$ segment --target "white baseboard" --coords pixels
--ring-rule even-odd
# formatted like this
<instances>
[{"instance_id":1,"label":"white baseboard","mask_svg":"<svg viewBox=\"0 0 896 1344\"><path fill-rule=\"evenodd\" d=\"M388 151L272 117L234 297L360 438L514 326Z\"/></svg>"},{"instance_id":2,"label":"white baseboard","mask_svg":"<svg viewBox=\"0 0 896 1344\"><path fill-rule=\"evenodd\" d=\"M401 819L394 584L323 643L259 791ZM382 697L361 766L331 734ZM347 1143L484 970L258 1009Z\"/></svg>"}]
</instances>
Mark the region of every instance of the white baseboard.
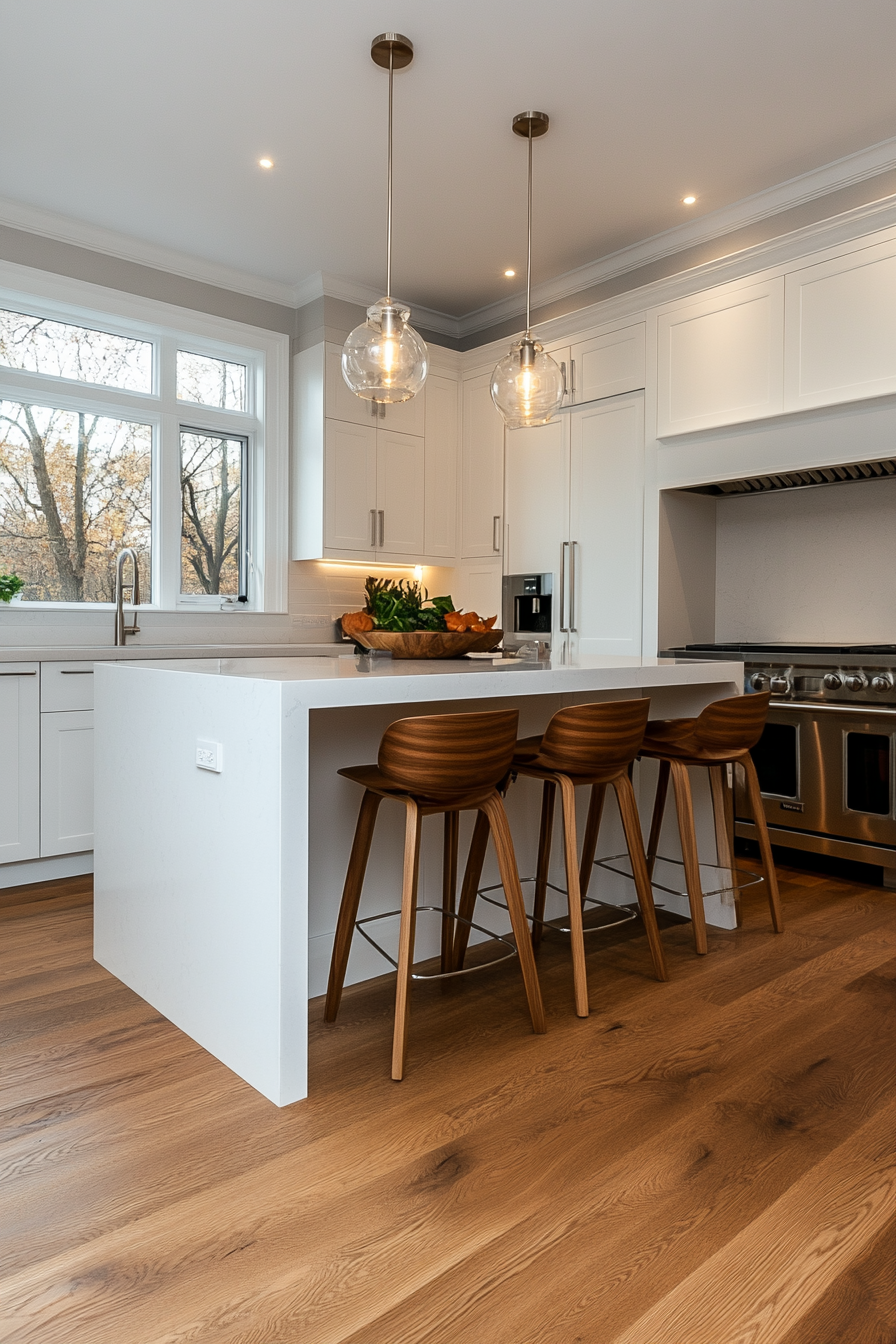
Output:
<instances>
[{"instance_id":1,"label":"white baseboard","mask_svg":"<svg viewBox=\"0 0 896 1344\"><path fill-rule=\"evenodd\" d=\"M94 860L93 851L0 865L0 889L33 883L38 883L91 873L94 869Z\"/></svg>"}]
</instances>

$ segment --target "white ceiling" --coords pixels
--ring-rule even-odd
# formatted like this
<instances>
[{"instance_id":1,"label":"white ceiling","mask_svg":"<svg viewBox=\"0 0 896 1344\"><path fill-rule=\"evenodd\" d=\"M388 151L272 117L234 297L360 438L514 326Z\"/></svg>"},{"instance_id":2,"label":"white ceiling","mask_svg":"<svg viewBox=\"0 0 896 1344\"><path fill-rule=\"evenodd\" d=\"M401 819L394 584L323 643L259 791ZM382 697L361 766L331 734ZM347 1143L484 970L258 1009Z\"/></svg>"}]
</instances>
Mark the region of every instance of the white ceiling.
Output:
<instances>
[{"instance_id":1,"label":"white ceiling","mask_svg":"<svg viewBox=\"0 0 896 1344\"><path fill-rule=\"evenodd\" d=\"M525 144L509 131L513 113L535 107L551 114L550 135L536 144L534 279L548 279L896 135L895 0L453 0L39 0L0 0L5 135L0 146L0 192L8 201L49 211L271 281L294 285L320 271L379 289L384 285L386 75L369 60L370 39L387 28L405 32L417 46L414 64L396 76L395 291L410 300L456 316L503 298L518 285L501 272L525 264ZM276 160L272 173L256 166L263 153ZM679 199L690 190L699 200L689 211Z\"/></svg>"}]
</instances>

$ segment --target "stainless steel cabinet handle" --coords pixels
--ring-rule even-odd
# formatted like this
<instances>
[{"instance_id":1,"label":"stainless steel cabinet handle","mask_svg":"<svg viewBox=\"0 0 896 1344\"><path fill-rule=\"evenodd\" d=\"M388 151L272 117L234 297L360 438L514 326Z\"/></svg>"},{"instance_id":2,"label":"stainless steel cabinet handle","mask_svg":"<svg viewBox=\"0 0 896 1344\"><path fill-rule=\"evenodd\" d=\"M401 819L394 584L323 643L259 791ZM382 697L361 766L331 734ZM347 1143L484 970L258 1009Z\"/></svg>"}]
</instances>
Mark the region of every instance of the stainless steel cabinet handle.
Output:
<instances>
[{"instance_id":1,"label":"stainless steel cabinet handle","mask_svg":"<svg viewBox=\"0 0 896 1344\"><path fill-rule=\"evenodd\" d=\"M576 396L576 379L575 360L571 359L570 362L570 378L571 386L570 399L575 402Z\"/></svg>"},{"instance_id":2,"label":"stainless steel cabinet handle","mask_svg":"<svg viewBox=\"0 0 896 1344\"><path fill-rule=\"evenodd\" d=\"M565 400L568 394L566 361L561 361L560 366L562 377L562 395Z\"/></svg>"},{"instance_id":3,"label":"stainless steel cabinet handle","mask_svg":"<svg viewBox=\"0 0 896 1344\"><path fill-rule=\"evenodd\" d=\"M569 608L570 606L569 625L570 632L577 633L575 610L575 587L576 565L576 551L578 543L574 540L570 545Z\"/></svg>"},{"instance_id":4,"label":"stainless steel cabinet handle","mask_svg":"<svg viewBox=\"0 0 896 1344\"><path fill-rule=\"evenodd\" d=\"M376 509L370 509L370 525L371 529L370 542L371 547L375 548L377 543L376 524Z\"/></svg>"},{"instance_id":5,"label":"stainless steel cabinet handle","mask_svg":"<svg viewBox=\"0 0 896 1344\"><path fill-rule=\"evenodd\" d=\"M93 675L93 668L87 669L61 669L61 675Z\"/></svg>"},{"instance_id":6,"label":"stainless steel cabinet handle","mask_svg":"<svg viewBox=\"0 0 896 1344\"><path fill-rule=\"evenodd\" d=\"M1 671L0 676L37 676L37 671L23 671L21 672Z\"/></svg>"},{"instance_id":7,"label":"stainless steel cabinet handle","mask_svg":"<svg viewBox=\"0 0 896 1344\"><path fill-rule=\"evenodd\" d=\"M383 549L384 543L384 510L378 510L379 528L379 547Z\"/></svg>"},{"instance_id":8,"label":"stainless steel cabinet handle","mask_svg":"<svg viewBox=\"0 0 896 1344\"><path fill-rule=\"evenodd\" d=\"M568 628L566 621L565 610L566 588L566 555L569 542L563 542L561 549L560 592L560 623L559 627L561 632L568 633Z\"/></svg>"},{"instance_id":9,"label":"stainless steel cabinet handle","mask_svg":"<svg viewBox=\"0 0 896 1344\"><path fill-rule=\"evenodd\" d=\"M500 529L501 515L495 515L493 518L493 552L499 553L501 548L500 541Z\"/></svg>"}]
</instances>

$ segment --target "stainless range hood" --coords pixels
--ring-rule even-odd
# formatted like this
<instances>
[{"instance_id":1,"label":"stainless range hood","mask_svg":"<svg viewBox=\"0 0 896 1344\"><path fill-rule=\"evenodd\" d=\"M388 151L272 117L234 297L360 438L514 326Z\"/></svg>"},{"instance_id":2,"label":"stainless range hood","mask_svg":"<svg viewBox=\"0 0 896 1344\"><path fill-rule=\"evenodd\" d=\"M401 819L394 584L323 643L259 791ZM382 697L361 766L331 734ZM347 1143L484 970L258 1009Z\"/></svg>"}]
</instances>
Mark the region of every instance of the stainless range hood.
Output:
<instances>
[{"instance_id":1,"label":"stainless range hood","mask_svg":"<svg viewBox=\"0 0 896 1344\"><path fill-rule=\"evenodd\" d=\"M688 492L714 496L735 496L830 485L844 484L896 476L896 459L891 458L872 462L854 463L784 472L701 485L678 487Z\"/></svg>"}]
</instances>

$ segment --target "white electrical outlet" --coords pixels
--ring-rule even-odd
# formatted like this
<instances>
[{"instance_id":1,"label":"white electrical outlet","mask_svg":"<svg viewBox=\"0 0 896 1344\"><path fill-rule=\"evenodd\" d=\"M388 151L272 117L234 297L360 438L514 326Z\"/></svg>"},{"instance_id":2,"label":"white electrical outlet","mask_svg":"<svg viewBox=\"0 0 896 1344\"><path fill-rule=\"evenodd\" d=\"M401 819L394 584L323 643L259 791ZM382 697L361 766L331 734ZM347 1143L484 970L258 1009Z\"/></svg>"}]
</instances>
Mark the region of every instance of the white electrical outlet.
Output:
<instances>
[{"instance_id":1,"label":"white electrical outlet","mask_svg":"<svg viewBox=\"0 0 896 1344\"><path fill-rule=\"evenodd\" d=\"M222 744L210 740L197 739L196 748L196 766L201 769L218 773L223 771L223 749Z\"/></svg>"}]
</instances>

